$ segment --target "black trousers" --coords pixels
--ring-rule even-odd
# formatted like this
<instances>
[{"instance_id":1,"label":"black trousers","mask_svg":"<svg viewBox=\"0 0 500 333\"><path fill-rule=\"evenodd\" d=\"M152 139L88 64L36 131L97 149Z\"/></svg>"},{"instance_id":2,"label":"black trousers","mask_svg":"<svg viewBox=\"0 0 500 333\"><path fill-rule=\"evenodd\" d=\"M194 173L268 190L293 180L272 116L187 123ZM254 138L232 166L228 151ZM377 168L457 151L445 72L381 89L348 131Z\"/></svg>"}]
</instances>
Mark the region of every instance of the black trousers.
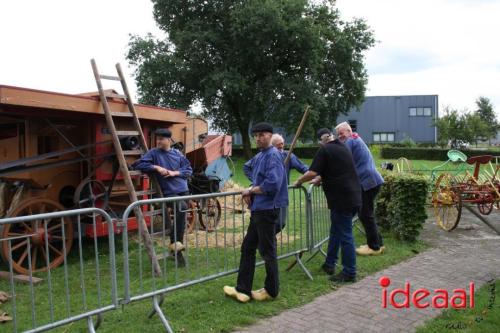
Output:
<instances>
[{"instance_id":1,"label":"black trousers","mask_svg":"<svg viewBox=\"0 0 500 333\"><path fill-rule=\"evenodd\" d=\"M273 297L277 296L279 292L279 278L276 245L276 226L278 225L279 213L280 209L256 211L251 213L250 222L249 226L241 247L241 256L236 289L240 292L251 296L255 269L256 255L256 250L258 250L265 263L266 277L264 286L269 295Z\"/></svg>"},{"instance_id":2,"label":"black trousers","mask_svg":"<svg viewBox=\"0 0 500 333\"><path fill-rule=\"evenodd\" d=\"M178 241L183 243L183 241L186 225L186 211L188 206L186 201L179 201L175 202L170 202L165 205L172 210L174 217L170 217L166 220L170 223L170 239L171 243ZM174 196L180 196L187 195L190 193L186 192L184 193L180 193ZM172 198L172 195L168 196ZM167 197L167 195L164 196Z\"/></svg>"},{"instance_id":3,"label":"black trousers","mask_svg":"<svg viewBox=\"0 0 500 333\"><path fill-rule=\"evenodd\" d=\"M371 249L375 250L379 250L382 245L383 247L383 240L376 223L374 210L375 202L376 197L380 190L381 185L366 191L362 191L362 206L360 211L358 215L364 227L367 239L367 244Z\"/></svg>"}]
</instances>

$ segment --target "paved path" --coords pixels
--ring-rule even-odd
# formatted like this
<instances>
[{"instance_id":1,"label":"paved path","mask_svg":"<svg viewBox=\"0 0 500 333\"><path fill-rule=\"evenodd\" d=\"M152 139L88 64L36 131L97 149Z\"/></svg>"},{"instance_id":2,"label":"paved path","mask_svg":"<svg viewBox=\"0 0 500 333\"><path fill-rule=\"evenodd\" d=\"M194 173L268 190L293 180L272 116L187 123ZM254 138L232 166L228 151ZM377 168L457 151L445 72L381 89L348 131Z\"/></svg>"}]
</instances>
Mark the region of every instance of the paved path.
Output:
<instances>
[{"instance_id":1,"label":"paved path","mask_svg":"<svg viewBox=\"0 0 500 333\"><path fill-rule=\"evenodd\" d=\"M455 288L466 288L471 280L475 281L476 288L493 278L500 278L500 236L497 235L467 212L456 230L448 233L438 229L432 222L427 222L422 237L435 247L406 261L388 268L353 284L344 286L329 294L319 297L312 302L296 309L288 310L274 317L262 320L247 328L242 328L240 332L361 332L412 332L425 321L439 314L439 310L429 308L419 309L412 307L405 309L381 309L381 288L378 281L381 276L388 276L392 280L389 289L403 287L405 281L411 281L412 290L422 287L430 290L445 288L451 291ZM500 227L500 212L495 212L488 218Z\"/></svg>"}]
</instances>

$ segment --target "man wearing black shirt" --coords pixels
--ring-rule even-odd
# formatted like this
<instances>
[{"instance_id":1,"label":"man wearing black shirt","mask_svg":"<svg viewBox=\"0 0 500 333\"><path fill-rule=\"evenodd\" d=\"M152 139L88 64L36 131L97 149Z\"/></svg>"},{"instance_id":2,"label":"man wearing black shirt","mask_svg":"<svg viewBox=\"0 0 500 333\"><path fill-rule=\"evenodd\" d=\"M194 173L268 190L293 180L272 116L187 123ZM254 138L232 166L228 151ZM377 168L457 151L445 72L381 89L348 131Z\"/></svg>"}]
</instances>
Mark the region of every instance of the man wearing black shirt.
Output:
<instances>
[{"instance_id":1,"label":"man wearing black shirt","mask_svg":"<svg viewBox=\"0 0 500 333\"><path fill-rule=\"evenodd\" d=\"M331 218L331 228L326 261L323 266L323 270L332 275L331 280L338 282L351 282L356 280L356 258L354 240L352 232L352 219L361 206L361 188L350 150L339 140L335 139L324 143L316 154L309 169L294 185L298 186L321 175L322 184L327 200ZM340 248L341 250L343 270L338 275L333 275ZM318 139L325 135L326 130L331 133L328 129L320 129L318 133Z\"/></svg>"}]
</instances>

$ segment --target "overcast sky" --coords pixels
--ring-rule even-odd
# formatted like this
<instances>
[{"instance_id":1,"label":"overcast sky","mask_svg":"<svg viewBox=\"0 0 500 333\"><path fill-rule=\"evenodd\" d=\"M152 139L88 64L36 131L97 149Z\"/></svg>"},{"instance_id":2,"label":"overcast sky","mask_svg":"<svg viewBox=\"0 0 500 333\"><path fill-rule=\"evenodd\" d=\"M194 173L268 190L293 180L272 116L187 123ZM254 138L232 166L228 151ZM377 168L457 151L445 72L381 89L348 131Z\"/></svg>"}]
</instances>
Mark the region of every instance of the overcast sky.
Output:
<instances>
[{"instance_id":1,"label":"overcast sky","mask_svg":"<svg viewBox=\"0 0 500 333\"><path fill-rule=\"evenodd\" d=\"M374 31L378 44L367 53L366 59L369 76L368 95L439 94L441 107L448 105L459 108L474 108L474 100L481 95L490 97L500 115L500 0L338 0L338 6L344 18L361 17L365 18ZM0 0L0 84L71 93L96 91L89 60L95 57L103 74L114 74L114 64L118 61L124 65L127 73L132 74L124 58L130 33L142 35L151 32L158 36L163 35L156 26L152 16L152 5L149 0L89 0L85 1L51 0ZM131 78L128 83L136 90Z\"/></svg>"}]
</instances>

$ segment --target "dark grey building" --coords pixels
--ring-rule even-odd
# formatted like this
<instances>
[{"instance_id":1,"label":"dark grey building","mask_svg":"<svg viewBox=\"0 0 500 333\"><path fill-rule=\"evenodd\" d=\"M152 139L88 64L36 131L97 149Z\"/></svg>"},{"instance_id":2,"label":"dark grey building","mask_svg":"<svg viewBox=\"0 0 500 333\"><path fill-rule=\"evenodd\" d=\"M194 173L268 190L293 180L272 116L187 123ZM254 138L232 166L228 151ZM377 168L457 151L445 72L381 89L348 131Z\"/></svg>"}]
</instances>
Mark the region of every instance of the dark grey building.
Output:
<instances>
[{"instance_id":1,"label":"dark grey building","mask_svg":"<svg viewBox=\"0 0 500 333\"><path fill-rule=\"evenodd\" d=\"M434 124L434 119L438 117L438 95L408 95L404 96L367 96L362 105L358 108L354 108L346 115L340 115L337 119L337 123L326 126L333 129L340 122L347 121L351 126L363 139L366 143L389 143L398 142L406 138L410 138L417 143L433 143L437 142L437 130ZM241 135L235 134L233 137L233 144L241 144ZM287 142L291 142L291 135L285 135L287 138ZM277 130L280 133L284 134L283 131Z\"/></svg>"},{"instance_id":2,"label":"dark grey building","mask_svg":"<svg viewBox=\"0 0 500 333\"><path fill-rule=\"evenodd\" d=\"M353 109L346 115L338 116L337 123L345 121L349 122L352 128L368 143L385 143L398 142L406 138L410 138L417 143L422 142L436 143L437 139L437 130L434 124L434 120L438 115L438 95L413 95L411 96L370 96L366 97L364 103L357 109Z\"/></svg>"}]
</instances>

